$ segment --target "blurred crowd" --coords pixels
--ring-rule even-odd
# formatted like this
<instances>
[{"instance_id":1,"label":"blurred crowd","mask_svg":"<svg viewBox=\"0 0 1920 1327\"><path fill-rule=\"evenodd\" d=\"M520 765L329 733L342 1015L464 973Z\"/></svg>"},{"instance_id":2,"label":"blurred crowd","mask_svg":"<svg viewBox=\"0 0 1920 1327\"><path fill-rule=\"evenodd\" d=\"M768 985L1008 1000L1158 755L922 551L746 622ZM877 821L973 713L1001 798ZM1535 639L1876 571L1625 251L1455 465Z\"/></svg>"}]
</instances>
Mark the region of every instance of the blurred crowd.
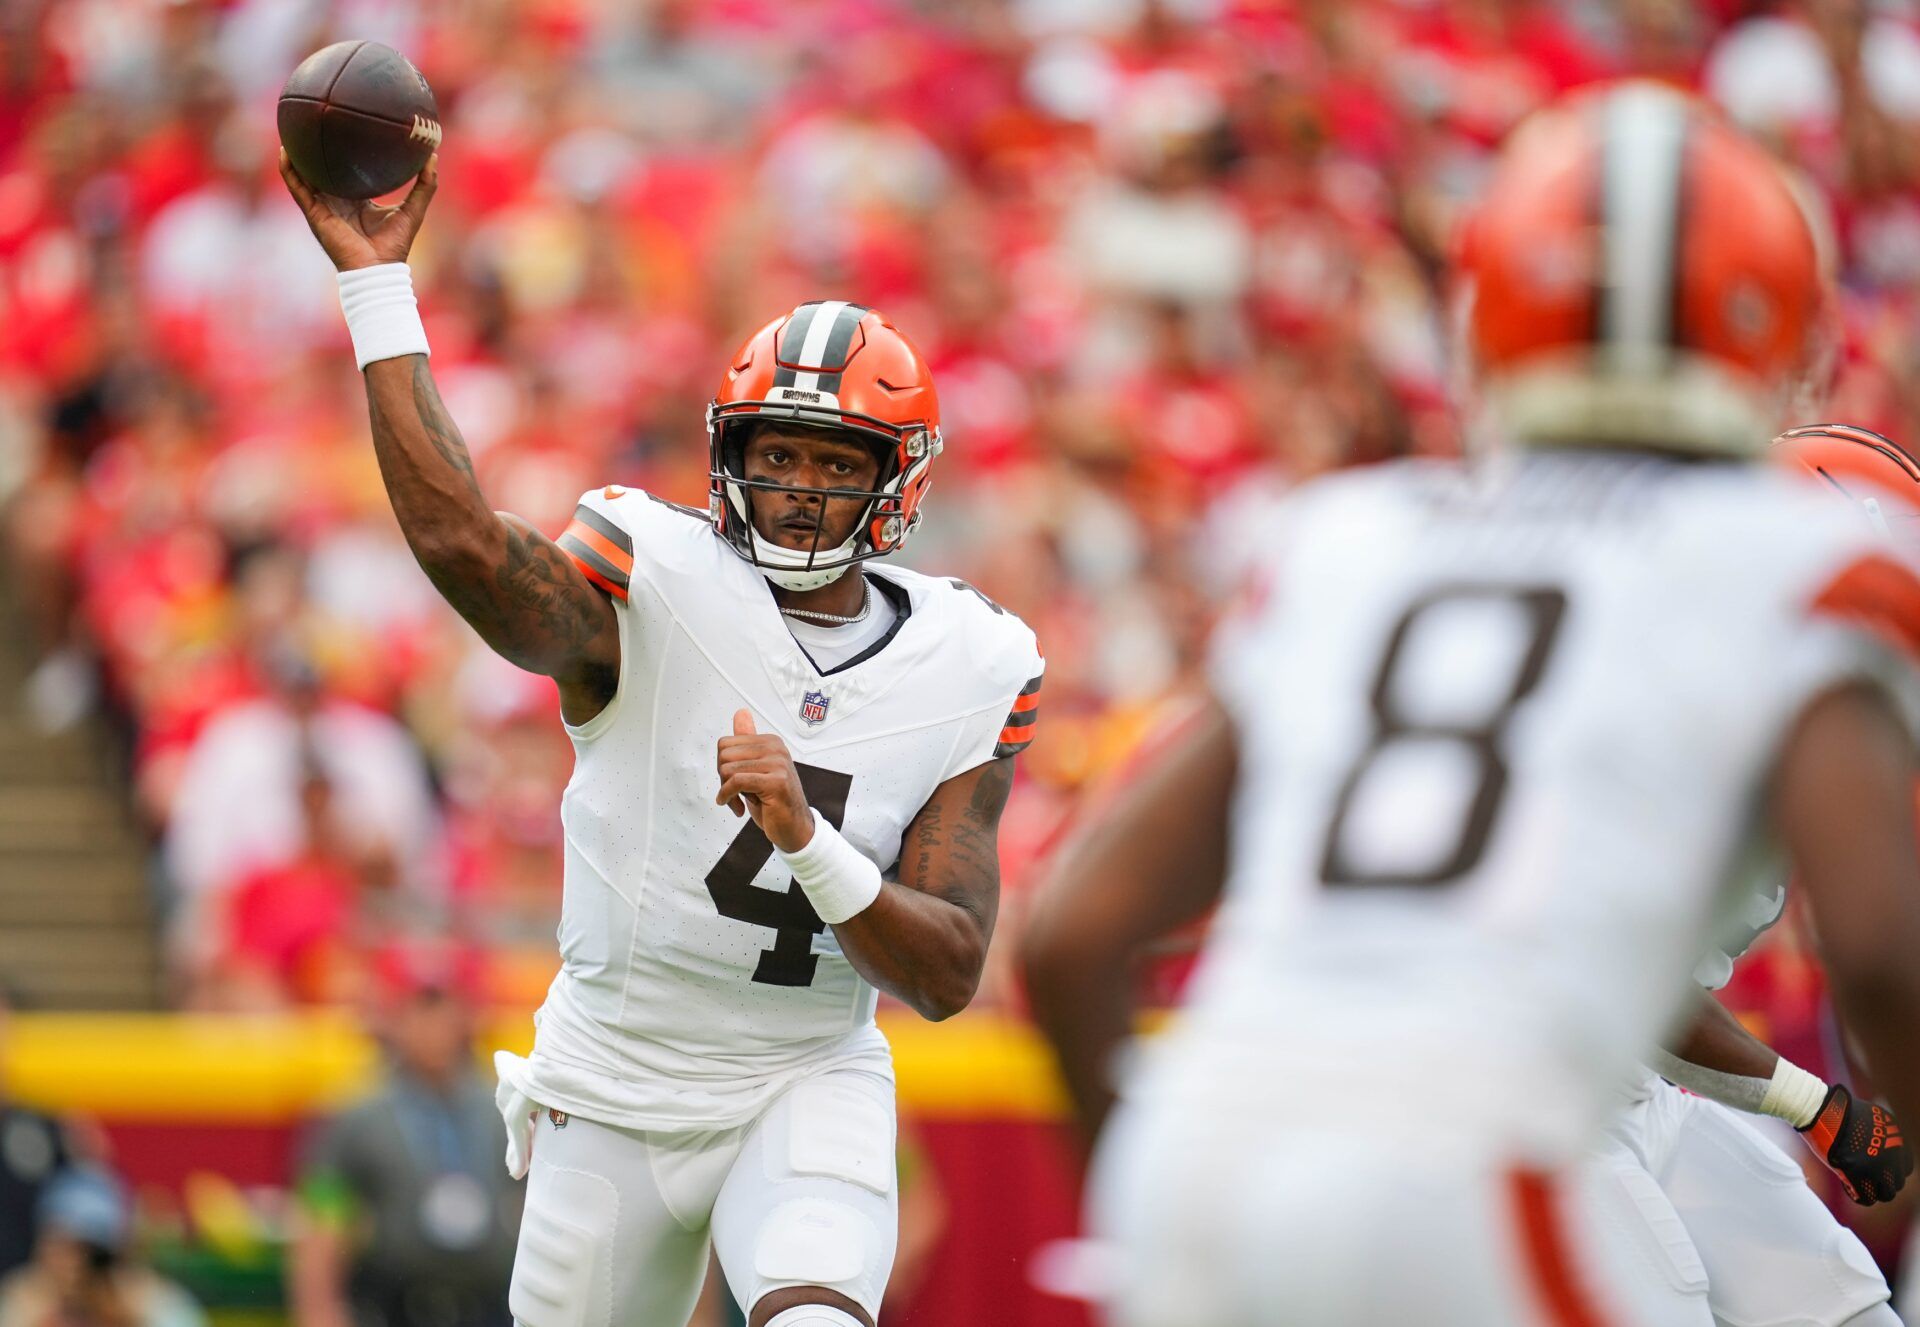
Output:
<instances>
[{"instance_id":1,"label":"blurred crowd","mask_svg":"<svg viewBox=\"0 0 1920 1327\"><path fill-rule=\"evenodd\" d=\"M550 974L560 866L558 798L571 766L550 686L490 656L416 570L385 505L329 268L274 174L274 95L295 63L332 39L377 37L411 55L434 86L446 128L440 192L413 259L438 377L493 503L557 532L582 490L612 481L704 503L703 410L738 339L800 300L842 296L885 308L934 363L950 442L908 561L968 577L1036 627L1049 659L1044 734L1025 758L1005 829L1011 927L1025 875L1090 783L1121 758L1198 668L1208 619L1236 584L1247 505L1328 468L1456 448L1440 268L1452 228L1506 129L1561 89L1633 72L1700 88L1797 166L1830 215L1842 292L1832 366L1841 417L1910 438L1920 430L1920 10L1844 0L14 0L0 8L0 532L34 636L33 717L49 729L104 715L121 734L164 895L177 1000L197 1007L250 1008L333 1000L355 987L384 936L456 934L484 958L488 999L532 1003Z\"/></svg>"},{"instance_id":2,"label":"blurred crowd","mask_svg":"<svg viewBox=\"0 0 1920 1327\"><path fill-rule=\"evenodd\" d=\"M1033 864L1098 780L1118 767L1201 666L1206 628L1251 552L1241 512L1323 470L1459 447L1441 265L1498 139L1533 106L1580 83L1636 72L1699 89L1793 163L1829 222L1839 284L1826 415L1920 440L1920 4L1910 0L149 0L10 0L0 5L0 543L37 664L25 701L42 728L111 724L152 839L176 1002L196 1008L269 1009L402 990L382 1017L395 1069L382 1092L318 1131L302 1163L290 1292L301 1321L405 1320L406 1257L459 1257L479 1302L492 1303L511 1225L489 1110L462 1048L472 1007L537 1002L551 971L561 865L559 795L572 766L550 685L491 657L418 573L386 508L329 268L275 177L274 94L298 60L333 39L375 37L409 54L433 83L445 124L441 190L413 259L438 377L492 501L556 533L582 490L613 481L704 504L703 410L737 341L800 300L841 296L885 308L934 363L949 442L910 562L968 578L1033 624L1049 658L1043 736L1025 756L1003 831L1011 929ZM0 1104L1 1325L93 1320L195 1327L197 1311L128 1255L126 1198L109 1175L76 1164L55 1122ZM1793 1060L1837 1072L1845 1057L1810 957L1789 923L1730 996ZM441 980L396 975L391 940L450 935L458 956ZM1892 1262L1900 1212L1861 1233ZM425 1306L434 1321L467 1321L465 1302ZM447 1227L392 1235L408 1211Z\"/></svg>"}]
</instances>

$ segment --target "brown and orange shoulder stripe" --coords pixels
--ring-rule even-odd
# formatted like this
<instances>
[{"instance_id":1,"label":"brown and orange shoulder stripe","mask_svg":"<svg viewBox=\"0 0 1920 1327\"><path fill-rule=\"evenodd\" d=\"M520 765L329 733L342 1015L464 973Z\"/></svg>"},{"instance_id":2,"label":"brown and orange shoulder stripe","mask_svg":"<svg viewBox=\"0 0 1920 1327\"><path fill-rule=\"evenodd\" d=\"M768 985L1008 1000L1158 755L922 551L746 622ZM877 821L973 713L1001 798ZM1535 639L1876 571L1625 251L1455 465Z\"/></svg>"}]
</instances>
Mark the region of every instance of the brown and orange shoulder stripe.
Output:
<instances>
[{"instance_id":1,"label":"brown and orange shoulder stripe","mask_svg":"<svg viewBox=\"0 0 1920 1327\"><path fill-rule=\"evenodd\" d=\"M994 758L1004 758L1018 754L1031 744L1037 730L1039 696L1044 674L1039 674L1030 679L1020 691L1001 731L994 752Z\"/></svg>"},{"instance_id":2,"label":"brown and orange shoulder stripe","mask_svg":"<svg viewBox=\"0 0 1920 1327\"><path fill-rule=\"evenodd\" d=\"M631 536L598 511L582 504L577 507L573 519L556 542L591 582L618 600L627 601L633 564L633 544Z\"/></svg>"}]
</instances>

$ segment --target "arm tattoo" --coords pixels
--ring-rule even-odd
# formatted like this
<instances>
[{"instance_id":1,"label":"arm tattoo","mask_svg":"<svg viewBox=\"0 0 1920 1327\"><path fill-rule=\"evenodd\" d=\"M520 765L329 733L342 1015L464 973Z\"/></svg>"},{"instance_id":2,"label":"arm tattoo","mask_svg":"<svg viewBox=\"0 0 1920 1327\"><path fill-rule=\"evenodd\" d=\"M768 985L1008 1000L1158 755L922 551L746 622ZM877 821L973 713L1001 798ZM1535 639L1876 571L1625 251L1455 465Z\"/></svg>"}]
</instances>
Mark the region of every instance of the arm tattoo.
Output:
<instances>
[{"instance_id":1,"label":"arm tattoo","mask_svg":"<svg viewBox=\"0 0 1920 1327\"><path fill-rule=\"evenodd\" d=\"M586 646L600 625L592 604L576 592L567 573L563 555L553 544L508 526L505 557L495 576L496 585L507 599L517 635L544 637L540 643L577 649Z\"/></svg>"},{"instance_id":2,"label":"arm tattoo","mask_svg":"<svg viewBox=\"0 0 1920 1327\"><path fill-rule=\"evenodd\" d=\"M393 510L421 566L441 594L494 650L519 666L567 680L585 680L608 691L617 681L614 615L595 590L575 573L562 552L523 522L492 512L479 486L470 455L435 386L426 358L421 356L404 373L368 368L368 400L375 447Z\"/></svg>"},{"instance_id":3,"label":"arm tattoo","mask_svg":"<svg viewBox=\"0 0 1920 1327\"><path fill-rule=\"evenodd\" d=\"M429 440L442 460L472 481L474 473L469 453L442 401L430 373L426 356L419 356L413 368L412 391L414 405Z\"/></svg>"},{"instance_id":4,"label":"arm tattoo","mask_svg":"<svg viewBox=\"0 0 1920 1327\"><path fill-rule=\"evenodd\" d=\"M999 875L997 827L1011 787L1013 759L1003 758L990 763L975 782L957 830L950 836L950 879L940 891L940 898L980 918L985 918L978 890L983 883L997 883Z\"/></svg>"},{"instance_id":5,"label":"arm tattoo","mask_svg":"<svg viewBox=\"0 0 1920 1327\"><path fill-rule=\"evenodd\" d=\"M921 884L931 878L936 851L943 846L943 809L937 798L925 806L917 818L913 829L917 852L914 881Z\"/></svg>"},{"instance_id":6,"label":"arm tattoo","mask_svg":"<svg viewBox=\"0 0 1920 1327\"><path fill-rule=\"evenodd\" d=\"M991 762L976 782L970 798L967 813L968 819L977 825L989 828L995 828L1009 796L1013 778L1013 759L1002 758Z\"/></svg>"}]
</instances>

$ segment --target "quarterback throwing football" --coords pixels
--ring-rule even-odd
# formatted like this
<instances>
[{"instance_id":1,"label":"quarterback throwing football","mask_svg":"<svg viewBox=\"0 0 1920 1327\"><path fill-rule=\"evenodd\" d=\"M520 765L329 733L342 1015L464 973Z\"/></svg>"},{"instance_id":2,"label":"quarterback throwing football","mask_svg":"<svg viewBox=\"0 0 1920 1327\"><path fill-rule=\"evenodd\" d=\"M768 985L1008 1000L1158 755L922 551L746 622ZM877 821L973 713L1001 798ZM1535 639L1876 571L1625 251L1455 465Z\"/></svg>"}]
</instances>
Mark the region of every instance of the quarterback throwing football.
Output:
<instances>
[{"instance_id":1,"label":"quarterback throwing football","mask_svg":"<svg viewBox=\"0 0 1920 1327\"><path fill-rule=\"evenodd\" d=\"M315 196L282 156L284 179L337 269L385 485L405 536L433 583L491 647L521 667L556 678L577 766L562 801L566 852L560 971L539 1014L532 1058L499 1057L511 1169L531 1175L510 1301L523 1327L671 1326L688 1320L713 1246L752 1327L873 1327L895 1250L894 1090L888 1045L873 1022L877 987L938 1020L970 1002L998 908L997 828L1018 753L1033 738L1042 663L1027 626L961 581L867 568L912 533L942 436L931 374L912 344L878 312L839 300L806 304L762 328L735 353L709 414L710 507L698 512L619 485L587 493L558 542L488 506L432 378L405 259L438 181L432 162L397 208Z\"/></svg>"}]
</instances>

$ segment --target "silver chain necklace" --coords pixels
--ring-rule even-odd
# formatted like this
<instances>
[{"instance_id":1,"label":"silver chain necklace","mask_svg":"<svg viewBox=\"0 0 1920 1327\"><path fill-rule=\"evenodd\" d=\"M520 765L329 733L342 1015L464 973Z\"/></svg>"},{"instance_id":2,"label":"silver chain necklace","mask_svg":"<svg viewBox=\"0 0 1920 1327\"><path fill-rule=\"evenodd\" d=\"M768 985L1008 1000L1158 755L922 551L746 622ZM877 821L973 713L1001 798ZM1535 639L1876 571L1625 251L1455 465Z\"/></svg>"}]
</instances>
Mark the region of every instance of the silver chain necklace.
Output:
<instances>
[{"instance_id":1,"label":"silver chain necklace","mask_svg":"<svg viewBox=\"0 0 1920 1327\"><path fill-rule=\"evenodd\" d=\"M851 615L836 615L810 610L801 610L781 607L779 611L785 616L804 619L837 626L854 624L864 620L870 615L872 600L872 592L869 585L863 588L863 602L860 611Z\"/></svg>"}]
</instances>

